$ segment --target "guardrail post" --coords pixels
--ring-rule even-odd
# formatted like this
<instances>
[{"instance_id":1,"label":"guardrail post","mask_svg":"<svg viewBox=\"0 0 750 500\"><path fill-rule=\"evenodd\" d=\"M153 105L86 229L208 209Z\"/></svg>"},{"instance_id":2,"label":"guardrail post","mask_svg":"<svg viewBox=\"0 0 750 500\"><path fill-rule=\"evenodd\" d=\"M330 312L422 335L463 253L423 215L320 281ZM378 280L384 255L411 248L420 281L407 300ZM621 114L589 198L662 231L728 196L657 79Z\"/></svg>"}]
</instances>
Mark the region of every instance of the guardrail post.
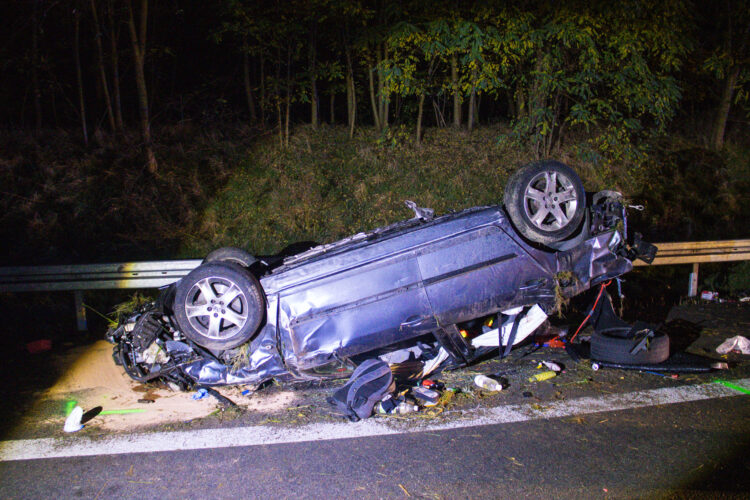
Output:
<instances>
[{"instance_id":1,"label":"guardrail post","mask_svg":"<svg viewBox=\"0 0 750 500\"><path fill-rule=\"evenodd\" d=\"M83 291L79 290L75 290L74 293L75 304L77 320L77 327L80 332L87 331L87 326L86 311L83 299Z\"/></svg>"},{"instance_id":2,"label":"guardrail post","mask_svg":"<svg viewBox=\"0 0 750 500\"><path fill-rule=\"evenodd\" d=\"M689 279L689 287L688 296L693 297L697 296L699 268L699 263L693 263L693 267Z\"/></svg>"}]
</instances>

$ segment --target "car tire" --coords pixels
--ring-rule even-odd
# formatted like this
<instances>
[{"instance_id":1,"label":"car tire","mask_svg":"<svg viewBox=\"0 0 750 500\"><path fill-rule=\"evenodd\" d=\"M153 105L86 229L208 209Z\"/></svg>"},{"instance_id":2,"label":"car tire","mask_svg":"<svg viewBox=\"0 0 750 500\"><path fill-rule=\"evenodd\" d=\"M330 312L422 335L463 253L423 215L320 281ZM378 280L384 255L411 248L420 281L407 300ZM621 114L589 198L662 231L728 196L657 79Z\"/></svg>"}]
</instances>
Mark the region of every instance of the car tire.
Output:
<instances>
[{"instance_id":1,"label":"car tire","mask_svg":"<svg viewBox=\"0 0 750 500\"><path fill-rule=\"evenodd\" d=\"M505 208L515 228L530 241L546 245L559 242L574 234L581 224L586 210L585 192L581 180L574 170L560 162L548 160L536 162L526 165L513 174L506 185L504 197Z\"/></svg>"},{"instance_id":2,"label":"car tire","mask_svg":"<svg viewBox=\"0 0 750 500\"><path fill-rule=\"evenodd\" d=\"M599 332L594 332L591 337L590 344L591 360L625 364L640 365L657 364L666 360L669 356L669 337L662 332L656 332L654 337L649 340L647 347L634 354L629 353L639 340L632 338L612 336Z\"/></svg>"},{"instance_id":3,"label":"car tire","mask_svg":"<svg viewBox=\"0 0 750 500\"><path fill-rule=\"evenodd\" d=\"M201 263L204 264L211 262L229 262L237 264L247 268L258 260L248 252L242 249L234 247L223 247L210 252Z\"/></svg>"},{"instance_id":4,"label":"car tire","mask_svg":"<svg viewBox=\"0 0 750 500\"><path fill-rule=\"evenodd\" d=\"M250 340L258 329L264 317L265 307L264 295L260 284L251 273L239 265L229 262L209 262L198 267L181 279L176 288L174 304L174 314L177 324L184 335L199 345L212 350L224 350L236 347Z\"/></svg>"}]
</instances>

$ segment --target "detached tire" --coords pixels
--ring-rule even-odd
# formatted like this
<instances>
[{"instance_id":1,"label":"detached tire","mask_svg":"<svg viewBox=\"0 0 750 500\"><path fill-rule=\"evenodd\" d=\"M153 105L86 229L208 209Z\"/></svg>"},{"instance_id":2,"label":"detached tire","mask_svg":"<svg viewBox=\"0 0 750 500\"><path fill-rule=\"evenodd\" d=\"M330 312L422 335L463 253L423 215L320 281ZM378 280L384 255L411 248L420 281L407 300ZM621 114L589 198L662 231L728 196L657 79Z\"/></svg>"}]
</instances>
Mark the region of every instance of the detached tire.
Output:
<instances>
[{"instance_id":1,"label":"detached tire","mask_svg":"<svg viewBox=\"0 0 750 500\"><path fill-rule=\"evenodd\" d=\"M669 356L669 337L663 333L656 332L654 337L649 340L646 350L642 350L634 354L629 353L639 340L632 338L626 338L606 335L595 331L590 338L591 360L625 364L640 365L657 364L666 360Z\"/></svg>"},{"instance_id":2,"label":"detached tire","mask_svg":"<svg viewBox=\"0 0 750 500\"><path fill-rule=\"evenodd\" d=\"M541 161L526 165L512 175L505 187L504 201L506 210L516 229L529 240L546 245L559 242L571 236L580 226L586 210L586 199L582 182L574 170L562 163L555 161Z\"/></svg>"},{"instance_id":3,"label":"detached tire","mask_svg":"<svg viewBox=\"0 0 750 500\"><path fill-rule=\"evenodd\" d=\"M230 262L248 268L258 260L248 252L242 249L234 247L224 247L211 251L201 263L204 264L211 262Z\"/></svg>"},{"instance_id":4,"label":"detached tire","mask_svg":"<svg viewBox=\"0 0 750 500\"><path fill-rule=\"evenodd\" d=\"M215 350L225 350L241 345L253 337L262 322L265 310L265 303L261 286L255 277L242 267L231 262L209 262L198 267L181 279L177 286L174 301L174 314L176 322L185 336L203 347Z\"/></svg>"}]
</instances>

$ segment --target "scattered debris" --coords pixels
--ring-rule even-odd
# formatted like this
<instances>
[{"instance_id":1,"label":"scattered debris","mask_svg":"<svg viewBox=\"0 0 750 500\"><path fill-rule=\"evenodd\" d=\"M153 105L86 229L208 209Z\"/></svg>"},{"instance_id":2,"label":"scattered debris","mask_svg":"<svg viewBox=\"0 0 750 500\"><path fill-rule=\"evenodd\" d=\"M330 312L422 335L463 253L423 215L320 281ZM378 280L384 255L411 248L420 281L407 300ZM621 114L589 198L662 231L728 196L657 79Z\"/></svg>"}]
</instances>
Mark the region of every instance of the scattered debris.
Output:
<instances>
[{"instance_id":1,"label":"scattered debris","mask_svg":"<svg viewBox=\"0 0 750 500\"><path fill-rule=\"evenodd\" d=\"M701 299L709 301L714 301L718 300L719 294L718 292L714 291L702 291L701 294Z\"/></svg>"},{"instance_id":2,"label":"scattered debris","mask_svg":"<svg viewBox=\"0 0 750 500\"><path fill-rule=\"evenodd\" d=\"M667 378L678 379L680 375L676 374L671 374L655 372L650 370L642 370L642 372Z\"/></svg>"},{"instance_id":3,"label":"scattered debris","mask_svg":"<svg viewBox=\"0 0 750 500\"><path fill-rule=\"evenodd\" d=\"M193 400L200 400L208 396L208 392L206 388L200 387L192 397Z\"/></svg>"},{"instance_id":4,"label":"scattered debris","mask_svg":"<svg viewBox=\"0 0 750 500\"><path fill-rule=\"evenodd\" d=\"M557 375L555 371L548 370L543 372L536 374L528 378L528 382L537 382L547 380L553 378Z\"/></svg>"},{"instance_id":5,"label":"scattered debris","mask_svg":"<svg viewBox=\"0 0 750 500\"><path fill-rule=\"evenodd\" d=\"M483 389L491 391L502 391L503 387L502 383L494 379L484 375L477 375L474 379L475 385Z\"/></svg>"},{"instance_id":6,"label":"scattered debris","mask_svg":"<svg viewBox=\"0 0 750 500\"><path fill-rule=\"evenodd\" d=\"M384 361L377 359L368 359L359 365L352 374L347 384L336 391L327 401L337 409L340 413L351 421L356 421L370 417L377 402L382 400L385 395L393 392L395 388L391 369Z\"/></svg>"},{"instance_id":7,"label":"scattered debris","mask_svg":"<svg viewBox=\"0 0 750 500\"><path fill-rule=\"evenodd\" d=\"M83 415L83 411L80 406L76 406L71 412L68 416L65 422L63 430L68 433L76 432L82 429L84 426L81 421Z\"/></svg>"},{"instance_id":8,"label":"scattered debris","mask_svg":"<svg viewBox=\"0 0 750 500\"><path fill-rule=\"evenodd\" d=\"M720 354L727 354L731 352L734 352L742 354L750 354L750 341L745 337L739 335L728 339L721 344L716 348L716 352Z\"/></svg>"},{"instance_id":9,"label":"scattered debris","mask_svg":"<svg viewBox=\"0 0 750 500\"><path fill-rule=\"evenodd\" d=\"M517 315L522 313L522 308L516 308L502 313L508 317L499 328L491 329L472 339L471 342L473 347L498 347L501 345L507 345L510 339L513 328ZM515 337L512 341L512 345L518 344L538 328L548 317L537 303L518 322L517 330Z\"/></svg>"},{"instance_id":10,"label":"scattered debris","mask_svg":"<svg viewBox=\"0 0 750 500\"><path fill-rule=\"evenodd\" d=\"M550 361L542 361L538 367L540 369L542 365L543 366L552 371L556 372L560 372L562 371L562 367L558 364Z\"/></svg>"}]
</instances>

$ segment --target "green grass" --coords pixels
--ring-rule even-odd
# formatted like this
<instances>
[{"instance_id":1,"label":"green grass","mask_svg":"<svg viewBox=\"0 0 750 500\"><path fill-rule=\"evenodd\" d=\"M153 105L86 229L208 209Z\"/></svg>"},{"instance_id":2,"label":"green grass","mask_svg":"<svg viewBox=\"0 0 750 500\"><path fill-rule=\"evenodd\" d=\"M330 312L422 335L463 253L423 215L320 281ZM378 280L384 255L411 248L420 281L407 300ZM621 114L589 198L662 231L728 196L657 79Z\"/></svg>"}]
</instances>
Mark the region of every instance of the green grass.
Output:
<instances>
[{"instance_id":1,"label":"green grass","mask_svg":"<svg viewBox=\"0 0 750 500\"><path fill-rule=\"evenodd\" d=\"M257 254L275 253L287 245L299 241L329 242L359 232L411 217L412 213L403 205L406 199L414 201L420 206L432 208L439 214L474 206L502 203L504 183L513 171L533 159L517 148L498 145L499 127L481 128L470 134L449 129L428 129L421 146L416 146L407 134L381 135L371 129L362 129L350 140L344 127L324 127L318 131L307 128L297 129L286 150L281 150L273 139L262 141L239 160L236 170L223 189L207 206L195 234L186 242L181 252L186 255L202 255L215 248L223 246L239 246ZM567 153L562 159L578 167L588 190L605 187L612 176L584 162L578 162Z\"/></svg>"}]
</instances>

